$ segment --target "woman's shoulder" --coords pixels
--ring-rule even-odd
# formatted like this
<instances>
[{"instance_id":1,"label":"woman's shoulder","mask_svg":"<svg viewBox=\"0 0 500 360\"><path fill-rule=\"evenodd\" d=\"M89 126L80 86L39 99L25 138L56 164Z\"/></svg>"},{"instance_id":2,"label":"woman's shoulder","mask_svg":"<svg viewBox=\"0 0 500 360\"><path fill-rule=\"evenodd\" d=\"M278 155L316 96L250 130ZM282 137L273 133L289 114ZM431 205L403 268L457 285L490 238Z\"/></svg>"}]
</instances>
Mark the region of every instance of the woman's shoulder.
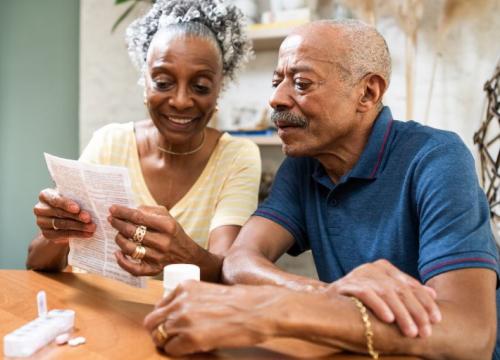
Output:
<instances>
[{"instance_id":1,"label":"woman's shoulder","mask_svg":"<svg viewBox=\"0 0 500 360\"><path fill-rule=\"evenodd\" d=\"M80 160L88 163L109 164L117 165L112 158L115 158L127 152L133 142L134 136L134 126L132 122L127 123L113 123L105 125L94 132L89 142L80 156Z\"/></svg>"},{"instance_id":2,"label":"woman's shoulder","mask_svg":"<svg viewBox=\"0 0 500 360\"><path fill-rule=\"evenodd\" d=\"M112 141L110 142L120 141L127 137L133 135L134 129L134 122L128 122L126 123L111 123L104 126L100 128L94 132L93 136L101 139L102 140L107 142Z\"/></svg>"},{"instance_id":3,"label":"woman's shoulder","mask_svg":"<svg viewBox=\"0 0 500 360\"><path fill-rule=\"evenodd\" d=\"M224 156L241 156L243 155L256 156L260 157L259 147L252 141L248 139L236 136L233 136L226 132L221 135L219 140L218 147Z\"/></svg>"}]
</instances>

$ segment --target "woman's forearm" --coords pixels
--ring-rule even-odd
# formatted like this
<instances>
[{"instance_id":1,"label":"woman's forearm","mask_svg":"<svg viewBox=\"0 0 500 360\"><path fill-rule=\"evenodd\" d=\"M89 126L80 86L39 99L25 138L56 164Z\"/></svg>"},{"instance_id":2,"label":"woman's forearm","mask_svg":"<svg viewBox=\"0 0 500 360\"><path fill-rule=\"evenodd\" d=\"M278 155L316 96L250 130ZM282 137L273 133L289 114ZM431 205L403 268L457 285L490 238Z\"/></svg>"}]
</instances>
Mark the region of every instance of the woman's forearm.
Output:
<instances>
[{"instance_id":1,"label":"woman's forearm","mask_svg":"<svg viewBox=\"0 0 500 360\"><path fill-rule=\"evenodd\" d=\"M56 244L48 240L42 234L38 234L32 241L28 249L28 254L26 264L27 269L39 270L54 271L59 271L63 269L67 266L67 257L69 250L69 244Z\"/></svg>"},{"instance_id":2,"label":"woman's forearm","mask_svg":"<svg viewBox=\"0 0 500 360\"><path fill-rule=\"evenodd\" d=\"M223 256L214 254L204 249L200 248L200 253L197 257L197 264L200 268L200 272L201 280L204 281L218 283L221 281L221 272L223 260Z\"/></svg>"}]
</instances>

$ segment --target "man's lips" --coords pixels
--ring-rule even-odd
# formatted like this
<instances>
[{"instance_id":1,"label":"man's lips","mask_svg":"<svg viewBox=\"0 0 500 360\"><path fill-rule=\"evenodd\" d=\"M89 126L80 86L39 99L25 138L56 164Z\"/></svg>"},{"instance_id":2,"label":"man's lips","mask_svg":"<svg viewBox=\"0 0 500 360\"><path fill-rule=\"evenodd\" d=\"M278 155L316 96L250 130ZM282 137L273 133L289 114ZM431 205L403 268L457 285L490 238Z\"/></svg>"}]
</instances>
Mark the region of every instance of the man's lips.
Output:
<instances>
[{"instance_id":1,"label":"man's lips","mask_svg":"<svg viewBox=\"0 0 500 360\"><path fill-rule=\"evenodd\" d=\"M300 126L297 125L287 121L279 120L280 121L276 121L275 124L279 129L289 128L293 127L295 128Z\"/></svg>"}]
</instances>

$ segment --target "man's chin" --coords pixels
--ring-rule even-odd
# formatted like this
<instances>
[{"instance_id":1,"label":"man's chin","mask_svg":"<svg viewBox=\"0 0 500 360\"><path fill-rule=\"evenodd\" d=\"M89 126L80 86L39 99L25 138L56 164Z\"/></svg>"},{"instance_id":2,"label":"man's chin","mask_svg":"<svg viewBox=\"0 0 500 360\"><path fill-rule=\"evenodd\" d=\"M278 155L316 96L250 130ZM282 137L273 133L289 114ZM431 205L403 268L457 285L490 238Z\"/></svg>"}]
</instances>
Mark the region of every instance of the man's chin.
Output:
<instances>
[{"instance_id":1,"label":"man's chin","mask_svg":"<svg viewBox=\"0 0 500 360\"><path fill-rule=\"evenodd\" d=\"M291 144L283 143L282 146L282 150L285 155L289 157L301 157L308 156L308 150L302 147L297 144Z\"/></svg>"}]
</instances>

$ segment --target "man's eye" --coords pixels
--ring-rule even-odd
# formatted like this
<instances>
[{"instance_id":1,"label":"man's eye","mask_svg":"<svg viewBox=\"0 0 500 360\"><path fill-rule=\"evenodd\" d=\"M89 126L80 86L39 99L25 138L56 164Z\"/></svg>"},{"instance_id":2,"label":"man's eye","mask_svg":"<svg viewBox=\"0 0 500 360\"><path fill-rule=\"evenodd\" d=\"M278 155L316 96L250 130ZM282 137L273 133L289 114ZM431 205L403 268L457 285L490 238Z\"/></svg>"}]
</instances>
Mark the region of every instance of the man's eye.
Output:
<instances>
[{"instance_id":1,"label":"man's eye","mask_svg":"<svg viewBox=\"0 0 500 360\"><path fill-rule=\"evenodd\" d=\"M303 91L308 89L311 85L311 83L310 82L300 81L295 81L295 86L297 90Z\"/></svg>"},{"instance_id":2,"label":"man's eye","mask_svg":"<svg viewBox=\"0 0 500 360\"><path fill-rule=\"evenodd\" d=\"M279 79L273 79L272 82L272 88L275 88L280 84L281 80Z\"/></svg>"}]
</instances>

